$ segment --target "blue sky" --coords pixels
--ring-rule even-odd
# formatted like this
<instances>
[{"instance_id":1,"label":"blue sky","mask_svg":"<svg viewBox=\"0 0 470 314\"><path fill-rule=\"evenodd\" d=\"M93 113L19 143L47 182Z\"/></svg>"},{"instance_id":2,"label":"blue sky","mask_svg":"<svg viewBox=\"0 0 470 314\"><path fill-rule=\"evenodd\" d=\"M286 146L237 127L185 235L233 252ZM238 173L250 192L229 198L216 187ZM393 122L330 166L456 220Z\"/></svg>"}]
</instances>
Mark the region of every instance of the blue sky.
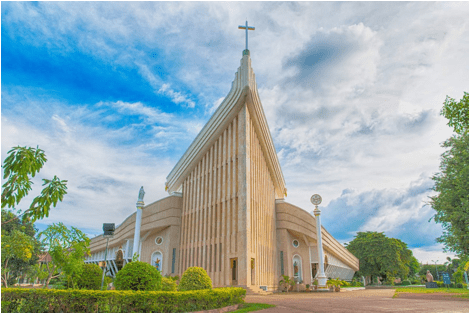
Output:
<instances>
[{"instance_id":1,"label":"blue sky","mask_svg":"<svg viewBox=\"0 0 470 314\"><path fill-rule=\"evenodd\" d=\"M442 142L452 134L439 112L446 95L460 99L469 86L469 5L465 2L2 2L1 70L2 161L12 146L38 146L45 150L49 160L37 179L32 195L19 205L24 208L40 190L40 179L55 176L68 180L69 194L49 217L37 223L40 228L58 221L78 227L91 235L100 234L103 221L119 223L133 212L139 188L144 185L146 204L167 196L164 190L165 178L229 91L245 45L244 31L238 29L246 20L257 29L250 32L249 47L261 99L288 188L287 201L311 211L310 196L315 193L322 195L322 223L341 243L350 241L358 231L382 231L406 242L420 261L443 260L448 256L434 240L443 230L431 220L434 211L426 205L433 185L430 178L438 169Z\"/></svg>"}]
</instances>

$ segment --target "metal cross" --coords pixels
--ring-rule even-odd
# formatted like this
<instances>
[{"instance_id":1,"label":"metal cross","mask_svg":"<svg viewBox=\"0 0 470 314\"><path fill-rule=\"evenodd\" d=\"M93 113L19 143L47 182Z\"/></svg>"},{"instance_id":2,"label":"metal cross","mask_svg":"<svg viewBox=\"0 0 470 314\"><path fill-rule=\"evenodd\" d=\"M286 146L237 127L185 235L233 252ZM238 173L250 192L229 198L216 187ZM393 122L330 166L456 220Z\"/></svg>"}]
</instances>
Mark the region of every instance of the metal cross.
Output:
<instances>
[{"instance_id":1,"label":"metal cross","mask_svg":"<svg viewBox=\"0 0 470 314\"><path fill-rule=\"evenodd\" d=\"M246 31L246 50L248 50L248 30L255 30L255 27L252 27L248 26L248 22L246 20L246 25L244 26L240 26L237 28L241 29L245 29Z\"/></svg>"}]
</instances>

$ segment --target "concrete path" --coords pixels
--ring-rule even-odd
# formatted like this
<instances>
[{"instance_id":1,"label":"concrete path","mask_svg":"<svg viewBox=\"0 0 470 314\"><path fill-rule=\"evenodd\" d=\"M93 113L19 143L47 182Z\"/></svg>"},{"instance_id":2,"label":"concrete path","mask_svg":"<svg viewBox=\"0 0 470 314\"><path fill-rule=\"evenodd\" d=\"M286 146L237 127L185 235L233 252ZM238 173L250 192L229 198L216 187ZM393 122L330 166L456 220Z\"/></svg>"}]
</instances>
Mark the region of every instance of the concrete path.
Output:
<instances>
[{"instance_id":1,"label":"concrete path","mask_svg":"<svg viewBox=\"0 0 470 314\"><path fill-rule=\"evenodd\" d=\"M344 291L337 293L299 293L293 292L263 296L259 295L247 295L245 299L245 303L260 303L275 304L276 307L258 311L256 312L265 313L345 313L394 313L398 312L405 313L427 313L432 312L469 313L469 303L468 299L450 297L431 299L427 298L423 299L402 297L392 298L395 291L394 289L365 289L367 290Z\"/></svg>"}]
</instances>

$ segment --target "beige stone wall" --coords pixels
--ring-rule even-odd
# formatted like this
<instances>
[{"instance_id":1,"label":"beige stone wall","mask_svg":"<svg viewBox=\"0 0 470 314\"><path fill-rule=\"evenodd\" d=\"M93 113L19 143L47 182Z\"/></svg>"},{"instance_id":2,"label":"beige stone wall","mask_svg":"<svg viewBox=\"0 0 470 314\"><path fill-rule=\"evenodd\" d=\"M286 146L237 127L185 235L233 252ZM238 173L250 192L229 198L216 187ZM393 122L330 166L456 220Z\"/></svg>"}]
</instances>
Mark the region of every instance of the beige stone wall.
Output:
<instances>
[{"instance_id":1,"label":"beige stone wall","mask_svg":"<svg viewBox=\"0 0 470 314\"><path fill-rule=\"evenodd\" d=\"M182 197L178 196L170 196L163 199L159 200L144 207L142 213L141 236L142 244L141 249L140 260L150 262L151 254L158 249L163 252L163 275L171 274L172 249L176 247L175 276L178 272L179 251L182 202ZM124 251L126 248L127 240L133 241L135 229L135 213L134 213L126 219L117 227L113 238L109 240L108 250L111 251L121 246ZM90 240L90 248L91 254L104 251L106 246L106 239L101 235ZM155 243L155 237L161 234L164 238L164 243L158 247Z\"/></svg>"},{"instance_id":2,"label":"beige stone wall","mask_svg":"<svg viewBox=\"0 0 470 314\"><path fill-rule=\"evenodd\" d=\"M303 236L305 235L306 239L314 245L316 244L316 222L314 217L304 210L296 206L286 202L276 203L276 209L277 229L287 229L293 234L297 235L304 240ZM327 232L325 228L322 227L322 242L324 250L333 255L355 271L359 270L359 260Z\"/></svg>"},{"instance_id":3,"label":"beige stone wall","mask_svg":"<svg viewBox=\"0 0 470 314\"><path fill-rule=\"evenodd\" d=\"M229 259L236 256L239 249L237 237L239 231L238 218L238 149L238 125L239 119L237 115L215 142L206 152L200 161L193 169L183 182L183 198L182 231L181 243L179 253L181 257L179 261L180 274L189 267L194 266L204 267L213 281L213 286L223 286L230 285L230 270Z\"/></svg>"},{"instance_id":4,"label":"beige stone wall","mask_svg":"<svg viewBox=\"0 0 470 314\"><path fill-rule=\"evenodd\" d=\"M249 235L251 238L250 257L254 259L254 269L252 272L251 284L257 287L262 286L273 287L277 278L275 275L276 235L275 216L275 191L273 182L260 143L259 139L250 116L248 114L249 119L248 132L250 140L250 153L249 157L251 170L249 178L250 182L250 213L251 231Z\"/></svg>"}]
</instances>

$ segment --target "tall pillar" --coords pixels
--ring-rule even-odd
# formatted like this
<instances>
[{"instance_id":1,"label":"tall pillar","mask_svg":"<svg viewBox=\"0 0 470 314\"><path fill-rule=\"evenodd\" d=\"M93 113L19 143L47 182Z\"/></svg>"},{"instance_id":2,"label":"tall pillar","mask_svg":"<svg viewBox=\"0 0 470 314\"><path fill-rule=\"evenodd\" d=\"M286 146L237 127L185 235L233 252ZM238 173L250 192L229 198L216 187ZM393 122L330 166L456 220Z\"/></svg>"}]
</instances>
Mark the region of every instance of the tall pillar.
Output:
<instances>
[{"instance_id":1,"label":"tall pillar","mask_svg":"<svg viewBox=\"0 0 470 314\"><path fill-rule=\"evenodd\" d=\"M314 211L314 213L316 220L317 236L318 246L317 244L319 259L319 268L318 283L320 287L326 287L327 279L324 272L324 261L322 245L321 230L321 221L320 216L321 212L318 208L317 205Z\"/></svg>"},{"instance_id":2,"label":"tall pillar","mask_svg":"<svg viewBox=\"0 0 470 314\"><path fill-rule=\"evenodd\" d=\"M317 245L319 261L319 273L317 277L318 279L318 287L322 288L326 287L327 283L327 279L324 272L324 261L322 243L321 224L321 220L320 216L321 212L318 207L322 200L319 194L315 194L311 197L311 201L315 206L314 214L316 219L317 241Z\"/></svg>"},{"instance_id":3,"label":"tall pillar","mask_svg":"<svg viewBox=\"0 0 470 314\"><path fill-rule=\"evenodd\" d=\"M135 230L133 248L133 257L136 253L139 254L139 259L138 259L140 262L140 234L142 215L142 209L144 206L143 198L145 193L143 187L144 186L142 186L139 191L138 202L137 200L136 206L137 210L136 211L136 215Z\"/></svg>"}]
</instances>

